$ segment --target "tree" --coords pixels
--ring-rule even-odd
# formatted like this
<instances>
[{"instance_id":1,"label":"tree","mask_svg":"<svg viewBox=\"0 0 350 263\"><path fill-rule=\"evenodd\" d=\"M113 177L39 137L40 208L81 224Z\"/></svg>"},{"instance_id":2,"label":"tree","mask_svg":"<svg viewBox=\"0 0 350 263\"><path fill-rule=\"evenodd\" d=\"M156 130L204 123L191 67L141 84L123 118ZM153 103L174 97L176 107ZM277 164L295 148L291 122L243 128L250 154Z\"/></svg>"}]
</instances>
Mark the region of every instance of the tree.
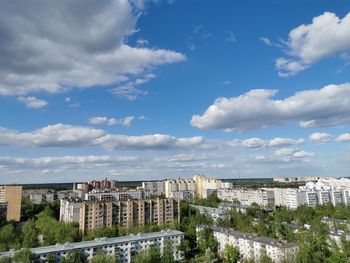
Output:
<instances>
[{"instance_id":1,"label":"tree","mask_svg":"<svg viewBox=\"0 0 350 263\"><path fill-rule=\"evenodd\" d=\"M120 259L114 256L106 255L106 253L99 253L90 260L90 263L118 263Z\"/></svg>"},{"instance_id":2,"label":"tree","mask_svg":"<svg viewBox=\"0 0 350 263\"><path fill-rule=\"evenodd\" d=\"M1 228L0 233L0 251L6 251L10 249L11 248L18 248L17 241L17 237L20 235L16 234L16 233L14 225L10 224L6 224L5 226Z\"/></svg>"},{"instance_id":3,"label":"tree","mask_svg":"<svg viewBox=\"0 0 350 263\"><path fill-rule=\"evenodd\" d=\"M273 262L270 257L266 256L268 255L264 255L260 257L259 262L260 263L273 263Z\"/></svg>"},{"instance_id":4,"label":"tree","mask_svg":"<svg viewBox=\"0 0 350 263\"><path fill-rule=\"evenodd\" d=\"M23 249L15 253L13 257L13 262L16 263L31 263L35 262L35 254L31 252L31 250L27 248L25 249Z\"/></svg>"},{"instance_id":5,"label":"tree","mask_svg":"<svg viewBox=\"0 0 350 263\"><path fill-rule=\"evenodd\" d=\"M6 257L1 257L0 259L0 263L12 263L12 258L10 257L4 256Z\"/></svg>"},{"instance_id":6,"label":"tree","mask_svg":"<svg viewBox=\"0 0 350 263\"><path fill-rule=\"evenodd\" d=\"M48 254L46 261L46 263L56 263L56 259L55 255L50 253L51 254Z\"/></svg>"},{"instance_id":7,"label":"tree","mask_svg":"<svg viewBox=\"0 0 350 263\"><path fill-rule=\"evenodd\" d=\"M240 254L238 249L231 245L226 244L225 246L224 255L224 262L227 263L236 263L238 262L240 258Z\"/></svg>"},{"instance_id":8,"label":"tree","mask_svg":"<svg viewBox=\"0 0 350 263\"><path fill-rule=\"evenodd\" d=\"M345 254L339 251L334 251L328 259L327 262L330 263L347 263L348 261L348 260Z\"/></svg>"},{"instance_id":9,"label":"tree","mask_svg":"<svg viewBox=\"0 0 350 263\"><path fill-rule=\"evenodd\" d=\"M22 235L23 233L23 239L22 246L27 248L36 247L38 246L38 232L35 225L35 221L33 219L29 219L23 226Z\"/></svg>"},{"instance_id":10,"label":"tree","mask_svg":"<svg viewBox=\"0 0 350 263\"><path fill-rule=\"evenodd\" d=\"M86 255L80 250L72 250L70 251L69 251L66 257L62 258L61 263L88 263Z\"/></svg>"},{"instance_id":11,"label":"tree","mask_svg":"<svg viewBox=\"0 0 350 263\"><path fill-rule=\"evenodd\" d=\"M152 246L147 249L141 250L136 256L134 262L137 263L162 263L161 254L160 255L160 250L158 247Z\"/></svg>"},{"instance_id":12,"label":"tree","mask_svg":"<svg viewBox=\"0 0 350 263\"><path fill-rule=\"evenodd\" d=\"M215 254L217 253L217 248L218 244L216 240L213 235L212 230L209 228L205 228L199 232L198 237L198 247L201 253L201 254L205 254L208 248Z\"/></svg>"},{"instance_id":13,"label":"tree","mask_svg":"<svg viewBox=\"0 0 350 263\"><path fill-rule=\"evenodd\" d=\"M170 240L166 240L164 244L164 248L162 258L162 263L172 263L174 262L173 249L173 245L171 241Z\"/></svg>"}]
</instances>

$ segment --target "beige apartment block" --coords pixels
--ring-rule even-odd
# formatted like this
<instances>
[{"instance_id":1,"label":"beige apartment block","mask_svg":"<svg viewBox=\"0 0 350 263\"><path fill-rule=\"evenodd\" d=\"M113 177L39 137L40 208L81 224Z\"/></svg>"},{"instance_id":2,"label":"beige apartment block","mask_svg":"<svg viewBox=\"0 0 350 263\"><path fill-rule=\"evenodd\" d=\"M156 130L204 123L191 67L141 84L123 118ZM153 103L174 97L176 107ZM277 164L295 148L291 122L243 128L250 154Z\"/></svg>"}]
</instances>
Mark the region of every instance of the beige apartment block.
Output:
<instances>
[{"instance_id":1,"label":"beige apartment block","mask_svg":"<svg viewBox=\"0 0 350 263\"><path fill-rule=\"evenodd\" d=\"M116 201L107 201L91 202L85 201L80 204L80 217L79 221L80 231L83 233L93 230L100 227L110 227L117 224L127 228L138 225L144 225L148 223L153 223L160 226L175 221L179 221L180 217L180 201L175 199L151 199L147 200L138 200Z\"/></svg>"},{"instance_id":2,"label":"beige apartment block","mask_svg":"<svg viewBox=\"0 0 350 263\"><path fill-rule=\"evenodd\" d=\"M6 212L6 217L7 221L20 221L21 211L22 190L22 186L14 185L9 185L7 186L0 186L0 203L6 204L7 207Z\"/></svg>"}]
</instances>

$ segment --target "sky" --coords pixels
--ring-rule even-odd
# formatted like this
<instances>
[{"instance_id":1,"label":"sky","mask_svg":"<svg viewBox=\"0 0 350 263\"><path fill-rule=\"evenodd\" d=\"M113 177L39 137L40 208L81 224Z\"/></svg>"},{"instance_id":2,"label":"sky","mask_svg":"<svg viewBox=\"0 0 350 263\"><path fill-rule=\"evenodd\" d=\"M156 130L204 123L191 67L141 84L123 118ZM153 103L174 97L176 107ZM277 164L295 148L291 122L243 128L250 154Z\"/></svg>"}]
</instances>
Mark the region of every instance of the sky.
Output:
<instances>
[{"instance_id":1,"label":"sky","mask_svg":"<svg viewBox=\"0 0 350 263\"><path fill-rule=\"evenodd\" d=\"M190 177L198 173L217 178L248 178L318 176L350 176L350 1L341 0L146 0L117 0L95 1L91 0L29 1L0 1L0 183L47 183L84 181L107 177L122 181Z\"/></svg>"}]
</instances>

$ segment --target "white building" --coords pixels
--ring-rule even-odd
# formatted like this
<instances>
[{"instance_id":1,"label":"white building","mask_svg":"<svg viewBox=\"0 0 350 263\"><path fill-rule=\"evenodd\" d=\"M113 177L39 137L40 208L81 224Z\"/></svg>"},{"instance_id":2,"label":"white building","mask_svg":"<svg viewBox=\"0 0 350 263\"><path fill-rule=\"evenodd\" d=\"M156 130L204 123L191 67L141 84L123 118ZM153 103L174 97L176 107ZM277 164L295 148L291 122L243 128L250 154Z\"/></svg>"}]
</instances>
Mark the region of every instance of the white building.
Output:
<instances>
[{"instance_id":1,"label":"white building","mask_svg":"<svg viewBox=\"0 0 350 263\"><path fill-rule=\"evenodd\" d=\"M319 181L321 183L332 188L339 189L349 189L350 187L350 178L340 178L331 177L327 178L320 178Z\"/></svg>"},{"instance_id":2,"label":"white building","mask_svg":"<svg viewBox=\"0 0 350 263\"><path fill-rule=\"evenodd\" d=\"M271 258L273 262L277 263L284 262L288 260L293 260L296 256L298 252L298 245L293 243L289 243L275 239L270 238L266 237L259 237L253 234L240 232L229 228L225 228L213 226L205 226L201 225L196 228L197 233L206 227L210 227L213 231L214 238L218 241L218 249L219 253L223 253L226 245L231 245L235 247L239 250L241 256L245 259L253 259L256 263L264 254Z\"/></svg>"},{"instance_id":3,"label":"white building","mask_svg":"<svg viewBox=\"0 0 350 263\"><path fill-rule=\"evenodd\" d=\"M193 179L189 178L185 179L179 178L181 179L171 179L165 180L165 196L166 198L170 197L171 193L171 192L184 191L196 191L196 183Z\"/></svg>"},{"instance_id":4,"label":"white building","mask_svg":"<svg viewBox=\"0 0 350 263\"><path fill-rule=\"evenodd\" d=\"M238 188L235 188L231 189L219 189L217 193L218 198L227 201L238 201L240 204L249 206L255 203L261 206L273 206L275 205L274 196L274 192L270 190L259 189L257 190Z\"/></svg>"},{"instance_id":5,"label":"white building","mask_svg":"<svg viewBox=\"0 0 350 263\"><path fill-rule=\"evenodd\" d=\"M225 210L221 208L217 208L202 206L195 205L191 205L189 206L199 211L200 213L201 214L206 215L213 219L214 223L215 222L219 219L224 219L227 215L227 210Z\"/></svg>"},{"instance_id":6,"label":"white building","mask_svg":"<svg viewBox=\"0 0 350 263\"><path fill-rule=\"evenodd\" d=\"M341 230L332 230L331 232L330 230L328 235L330 240L335 242L338 247L342 247L342 238L345 238L345 240L350 241L350 232L348 232Z\"/></svg>"},{"instance_id":7,"label":"white building","mask_svg":"<svg viewBox=\"0 0 350 263\"><path fill-rule=\"evenodd\" d=\"M196 191L196 195L201 198L207 198L212 192L222 188L222 181L218 179L214 178L210 178L206 177L203 175L195 175L193 178L194 182L195 180Z\"/></svg>"},{"instance_id":8,"label":"white building","mask_svg":"<svg viewBox=\"0 0 350 263\"><path fill-rule=\"evenodd\" d=\"M54 255L56 259L56 262L60 262L61 258L65 257L71 250L80 250L86 255L89 260L99 251L103 250L108 255L119 256L119 261L123 263L131 263L135 255L142 250L150 247L151 246L158 246L162 254L166 241L170 241L173 246L173 255L175 260L182 260L182 253L177 248L182 243L184 236L183 232L175 230L169 230L165 231L141 234L126 236L111 238L98 238L94 240L72 243L59 244L52 246L33 248L31 250L36 256L35 262L46 262L47 257L50 255ZM0 258L6 256L13 256L16 251L12 250L7 252L0 253Z\"/></svg>"},{"instance_id":9,"label":"white building","mask_svg":"<svg viewBox=\"0 0 350 263\"><path fill-rule=\"evenodd\" d=\"M80 218L80 214L81 200L75 199L77 200L71 199L61 199L60 202L60 219L58 219L62 222L79 222Z\"/></svg>"}]
</instances>

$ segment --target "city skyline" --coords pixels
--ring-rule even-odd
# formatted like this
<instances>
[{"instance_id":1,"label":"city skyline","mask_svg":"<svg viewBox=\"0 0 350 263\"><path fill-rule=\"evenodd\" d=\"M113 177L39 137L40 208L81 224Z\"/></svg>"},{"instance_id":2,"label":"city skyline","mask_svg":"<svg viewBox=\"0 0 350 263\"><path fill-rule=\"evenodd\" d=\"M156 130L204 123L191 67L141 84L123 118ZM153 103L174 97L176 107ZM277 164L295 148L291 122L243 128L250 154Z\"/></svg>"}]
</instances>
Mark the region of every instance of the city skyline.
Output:
<instances>
[{"instance_id":1,"label":"city skyline","mask_svg":"<svg viewBox=\"0 0 350 263\"><path fill-rule=\"evenodd\" d=\"M49 2L39 0L31 2L13 1L1 3L0 15L0 180L2 184L88 181L105 177L122 181L191 177L196 173L224 179L239 178L256 178L286 176L349 176L350 122L350 2L337 0L332 2L311 0L237 1L129 0Z\"/></svg>"}]
</instances>

